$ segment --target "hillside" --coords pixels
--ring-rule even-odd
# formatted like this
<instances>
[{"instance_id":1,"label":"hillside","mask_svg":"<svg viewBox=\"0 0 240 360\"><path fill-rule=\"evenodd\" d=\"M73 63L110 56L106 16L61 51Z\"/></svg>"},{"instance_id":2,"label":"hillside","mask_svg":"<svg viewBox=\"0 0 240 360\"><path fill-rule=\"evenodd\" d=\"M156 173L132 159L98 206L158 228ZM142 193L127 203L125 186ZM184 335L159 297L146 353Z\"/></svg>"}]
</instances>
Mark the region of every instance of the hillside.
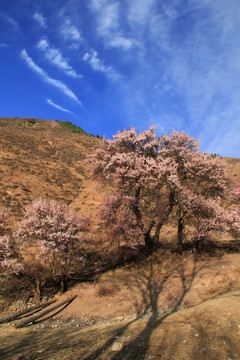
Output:
<instances>
[{"instance_id":1,"label":"hillside","mask_svg":"<svg viewBox=\"0 0 240 360\"><path fill-rule=\"evenodd\" d=\"M90 135L74 133L66 128L62 128L59 122L35 119L34 125L26 118L22 119L16 118L12 119L6 118L0 118L0 206L11 209L11 212L14 216L19 217L24 206L33 200L42 197L48 199L55 199L69 204L72 209L77 212L83 212L86 214L94 212L96 202L99 195L99 189L96 190L96 184L89 179L86 175L84 161L85 157L93 151L100 143L99 139Z\"/></svg>"},{"instance_id":2,"label":"hillside","mask_svg":"<svg viewBox=\"0 0 240 360\"><path fill-rule=\"evenodd\" d=\"M9 208L14 216L19 217L24 206L33 200L40 197L48 199L55 199L69 204L71 209L77 212L82 212L85 214L96 214L96 210L103 195L99 186L95 181L88 176L84 162L86 156L92 153L100 145L101 139L87 134L75 133L65 128L61 127L60 122L37 119L20 118L0 118L0 206ZM231 172L240 180L240 159L225 158Z\"/></svg>"},{"instance_id":3,"label":"hillside","mask_svg":"<svg viewBox=\"0 0 240 360\"><path fill-rule=\"evenodd\" d=\"M19 321L0 325L0 358L12 360L58 359L95 360L121 359L204 360L238 360L240 351L239 341L240 333L239 300L240 292L240 261L239 253L232 249L212 249L198 254L188 250L181 256L171 251L166 246L149 256L143 255L134 261L117 268L98 274L93 278L70 282L68 291L64 294L55 294L58 303L74 295L78 296L70 305L58 313L52 314L49 318L22 329L15 329L15 325ZM25 205L37 198L55 199L67 203L74 212L92 216L98 226L97 212L104 194L99 184L89 177L84 161L101 143L99 138L83 133L75 133L61 126L60 122L37 119L0 118L0 206L11 209L12 225L14 218L21 218L21 212ZM5 283L7 296L0 292L0 315L16 311L32 304L33 299L29 295L29 288L25 289L20 279L11 279ZM227 158L226 161L233 176L240 180L240 159ZM169 223L164 229L165 234L174 239L176 234Z\"/></svg>"}]
</instances>

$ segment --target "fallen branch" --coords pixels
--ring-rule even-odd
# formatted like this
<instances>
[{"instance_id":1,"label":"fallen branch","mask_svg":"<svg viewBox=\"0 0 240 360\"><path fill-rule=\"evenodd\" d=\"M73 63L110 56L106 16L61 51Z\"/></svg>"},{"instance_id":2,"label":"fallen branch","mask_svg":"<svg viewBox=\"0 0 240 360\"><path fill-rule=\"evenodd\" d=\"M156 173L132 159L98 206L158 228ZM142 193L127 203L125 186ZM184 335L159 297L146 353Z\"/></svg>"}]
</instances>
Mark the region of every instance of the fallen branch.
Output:
<instances>
[{"instance_id":1,"label":"fallen branch","mask_svg":"<svg viewBox=\"0 0 240 360\"><path fill-rule=\"evenodd\" d=\"M32 316L26 319L25 319L16 325L16 328L20 328L25 326L26 325L30 323L32 323L44 316L65 304L72 302L77 296L77 295L74 296L50 308Z\"/></svg>"},{"instance_id":2,"label":"fallen branch","mask_svg":"<svg viewBox=\"0 0 240 360\"><path fill-rule=\"evenodd\" d=\"M29 316L29 312L30 313L34 311L45 307L50 305L55 302L57 301L55 300L50 300L50 301L40 304L27 308L11 314L0 317L0 323L9 322L20 317L24 315L27 316Z\"/></svg>"}]
</instances>

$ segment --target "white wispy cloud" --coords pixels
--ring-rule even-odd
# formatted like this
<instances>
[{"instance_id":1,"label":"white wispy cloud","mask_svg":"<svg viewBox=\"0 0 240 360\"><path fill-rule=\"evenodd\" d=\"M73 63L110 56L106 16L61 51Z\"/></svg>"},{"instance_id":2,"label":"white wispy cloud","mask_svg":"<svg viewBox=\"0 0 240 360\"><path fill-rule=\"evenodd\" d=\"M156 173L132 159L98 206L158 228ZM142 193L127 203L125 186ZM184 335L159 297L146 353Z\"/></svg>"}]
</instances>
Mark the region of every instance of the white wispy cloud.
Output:
<instances>
[{"instance_id":1,"label":"white wispy cloud","mask_svg":"<svg viewBox=\"0 0 240 360\"><path fill-rule=\"evenodd\" d=\"M44 70L37 65L28 54L26 50L25 49L21 51L21 56L26 63L29 67L30 68L41 77L41 79L48 83L57 88L64 94L76 102L81 105L80 101L74 93L69 89L67 85L66 85L61 81L50 77L45 70Z\"/></svg>"},{"instance_id":2,"label":"white wispy cloud","mask_svg":"<svg viewBox=\"0 0 240 360\"><path fill-rule=\"evenodd\" d=\"M33 15L33 17L38 23L42 28L46 28L47 27L46 23L46 19L45 18L41 13L37 12Z\"/></svg>"},{"instance_id":3,"label":"white wispy cloud","mask_svg":"<svg viewBox=\"0 0 240 360\"><path fill-rule=\"evenodd\" d=\"M7 15L4 13L0 12L0 17L1 17L6 21L14 28L17 30L21 30L20 29L18 22L11 17L12 16Z\"/></svg>"},{"instance_id":4,"label":"white wispy cloud","mask_svg":"<svg viewBox=\"0 0 240 360\"><path fill-rule=\"evenodd\" d=\"M60 30L61 35L65 41L70 42L72 47L75 48L79 48L80 44L83 42L83 38L81 33L79 29L74 25L69 17L67 17L63 18L63 14L61 17L62 17L63 24L61 25Z\"/></svg>"},{"instance_id":5,"label":"white wispy cloud","mask_svg":"<svg viewBox=\"0 0 240 360\"><path fill-rule=\"evenodd\" d=\"M93 50L90 52L86 52L83 57L83 60L88 62L92 68L93 70L101 72L105 74L111 78L111 79L116 80L120 77L119 76L114 70L111 66L107 66L103 63L105 62L99 58L98 55L97 51Z\"/></svg>"},{"instance_id":6,"label":"white wispy cloud","mask_svg":"<svg viewBox=\"0 0 240 360\"><path fill-rule=\"evenodd\" d=\"M47 99L46 102L50 105L61 111L69 113L71 113L73 112L55 103L50 99Z\"/></svg>"},{"instance_id":7,"label":"white wispy cloud","mask_svg":"<svg viewBox=\"0 0 240 360\"><path fill-rule=\"evenodd\" d=\"M108 40L108 45L111 47L126 49L130 49L138 43L134 40L117 34L115 36L111 36Z\"/></svg>"},{"instance_id":8,"label":"white wispy cloud","mask_svg":"<svg viewBox=\"0 0 240 360\"><path fill-rule=\"evenodd\" d=\"M96 21L96 33L98 37L103 39L106 47L115 47L138 50L125 53L120 54L118 60L132 65L133 72L129 74L128 81L121 81L122 99L129 121L146 124L146 119L156 119L161 125L163 130L170 132L172 128L183 129L200 139L202 150L212 152L239 154L240 126L239 86L240 60L240 48L239 44L240 32L239 24L240 14L240 9L238 0L231 0L227 5L224 0L214 1L204 0L200 3L196 0L182 4L177 0L161 3L156 0L125 0L124 10L121 2L106 0L92 0L89 6ZM84 57L95 70L106 72L104 63L99 61L98 53L85 53Z\"/></svg>"},{"instance_id":9,"label":"white wispy cloud","mask_svg":"<svg viewBox=\"0 0 240 360\"><path fill-rule=\"evenodd\" d=\"M78 50L79 58L83 60L96 72L103 74L116 82L103 82L106 87L112 86L112 97L116 104L121 104L119 112L133 123L142 127L148 127L148 122L157 122L163 131L171 132L172 128L183 129L200 140L203 151L226 153L227 148L236 154L239 148L240 134L239 76L240 72L240 29L239 25L240 13L239 0L219 0L215 1L201 0L182 1L178 0L165 1L153 0L89 0L84 5L74 0L69 0L58 13L56 20L58 24L55 35L59 36L56 44L50 34L38 43L38 47L49 62L73 78L79 77L78 68L61 46ZM76 95L61 81L53 79L23 51L22 56L31 68L45 81L51 84L76 101ZM6 24L15 36L17 24L11 17L5 18ZM41 26L46 25L45 19L41 20L41 12L36 12L34 16ZM2 43L8 43L8 38L3 38Z\"/></svg>"},{"instance_id":10,"label":"white wispy cloud","mask_svg":"<svg viewBox=\"0 0 240 360\"><path fill-rule=\"evenodd\" d=\"M100 33L104 36L108 36L110 32L114 32L118 30L119 28L119 4L120 3L117 2L113 3L104 3L98 12L99 19L98 17L98 29Z\"/></svg>"},{"instance_id":11,"label":"white wispy cloud","mask_svg":"<svg viewBox=\"0 0 240 360\"><path fill-rule=\"evenodd\" d=\"M80 78L83 76L78 74L77 73L72 66L68 64L68 59L64 58L60 50L55 48L51 47L46 39L41 39L37 45L37 48L43 51L46 58L48 60L53 64L63 71L66 74L71 77L76 78Z\"/></svg>"},{"instance_id":12,"label":"white wispy cloud","mask_svg":"<svg viewBox=\"0 0 240 360\"><path fill-rule=\"evenodd\" d=\"M169 49L166 53L168 64L165 69L169 83L174 90L176 94L180 94L184 103L186 120L184 125L200 139L203 150L223 154L231 153L239 154L240 126L239 85L238 78L240 70L240 49L238 43L240 35L239 23L240 13L239 4L233 0L228 5L220 0L219 2L212 2L204 1L200 3L192 2L190 7L184 14L179 11L177 15L179 18L189 12L187 18L191 12L191 22L185 22L185 33L182 29L177 35L174 27L175 21L169 22L169 31L172 35Z\"/></svg>"},{"instance_id":13,"label":"white wispy cloud","mask_svg":"<svg viewBox=\"0 0 240 360\"><path fill-rule=\"evenodd\" d=\"M96 17L97 27L97 35L104 39L105 44L107 47L111 47L120 48L126 50L130 49L136 45L135 40L125 35L122 30L120 26L120 2L114 2L107 0L92 0L89 5L89 8L92 10Z\"/></svg>"},{"instance_id":14,"label":"white wispy cloud","mask_svg":"<svg viewBox=\"0 0 240 360\"><path fill-rule=\"evenodd\" d=\"M201 150L210 154L217 153L224 156L239 157L239 144L240 118L240 113L238 113L238 117L235 117L235 110L231 111L228 111L209 116L207 119L205 126L202 127L202 130L199 134Z\"/></svg>"},{"instance_id":15,"label":"white wispy cloud","mask_svg":"<svg viewBox=\"0 0 240 360\"><path fill-rule=\"evenodd\" d=\"M147 0L149 1L143 0L128 0L128 7L129 7L127 15L130 25L140 25L144 27L148 24L151 18L152 13L152 9L156 2L155 0Z\"/></svg>"},{"instance_id":16,"label":"white wispy cloud","mask_svg":"<svg viewBox=\"0 0 240 360\"><path fill-rule=\"evenodd\" d=\"M97 11L100 10L103 5L106 4L107 1L105 0L90 0L89 5L89 9L90 7L93 11Z\"/></svg>"}]
</instances>

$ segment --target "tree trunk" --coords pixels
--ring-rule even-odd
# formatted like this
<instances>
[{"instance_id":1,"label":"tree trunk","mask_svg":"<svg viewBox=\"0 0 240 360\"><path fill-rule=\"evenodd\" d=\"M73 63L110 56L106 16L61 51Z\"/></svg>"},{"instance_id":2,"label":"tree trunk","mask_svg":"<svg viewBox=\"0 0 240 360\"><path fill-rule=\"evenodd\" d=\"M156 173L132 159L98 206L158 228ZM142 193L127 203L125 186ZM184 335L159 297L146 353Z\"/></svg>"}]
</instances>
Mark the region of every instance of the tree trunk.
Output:
<instances>
[{"instance_id":1,"label":"tree trunk","mask_svg":"<svg viewBox=\"0 0 240 360\"><path fill-rule=\"evenodd\" d=\"M44 303L29 307L11 314L6 315L0 318L0 324L5 322L9 322L16 319L20 317L26 317L30 315L32 313L50 305L51 304L57 300L51 300L49 301Z\"/></svg>"},{"instance_id":2,"label":"tree trunk","mask_svg":"<svg viewBox=\"0 0 240 360\"><path fill-rule=\"evenodd\" d=\"M157 224L155 231L154 237L154 241L157 245L159 242L159 238L161 229L163 225L164 225L168 218L172 210L173 209L169 207L166 211L161 219Z\"/></svg>"},{"instance_id":3,"label":"tree trunk","mask_svg":"<svg viewBox=\"0 0 240 360\"><path fill-rule=\"evenodd\" d=\"M178 221L178 253L181 254L182 254L182 249L183 237L184 221L181 215L180 214Z\"/></svg>"},{"instance_id":4,"label":"tree trunk","mask_svg":"<svg viewBox=\"0 0 240 360\"><path fill-rule=\"evenodd\" d=\"M142 215L138 201L139 195L140 195L141 187L140 187L138 188L137 188L135 196L136 196L136 203L131 208L137 219L139 227L140 227L144 236L145 245L146 251L151 251L153 248L154 247L154 243L153 239L150 234L151 230L152 226L151 224L148 230L146 230L144 224L142 220ZM155 222L151 223L154 224L154 223Z\"/></svg>"},{"instance_id":5,"label":"tree trunk","mask_svg":"<svg viewBox=\"0 0 240 360\"><path fill-rule=\"evenodd\" d=\"M49 308L46 310L42 311L39 313L29 317L29 318L23 320L15 326L17 327L15 328L20 328L30 323L34 323L37 320L48 314L53 311L57 309L65 304L72 302L77 296L78 295L76 295L54 306Z\"/></svg>"},{"instance_id":6,"label":"tree trunk","mask_svg":"<svg viewBox=\"0 0 240 360\"><path fill-rule=\"evenodd\" d=\"M61 280L60 285L60 292L63 293L67 291L67 277L65 277Z\"/></svg>"},{"instance_id":7,"label":"tree trunk","mask_svg":"<svg viewBox=\"0 0 240 360\"><path fill-rule=\"evenodd\" d=\"M34 284L33 293L34 300L36 303L40 303L40 302L42 298L42 294L44 283L44 282L39 281L41 280L36 279Z\"/></svg>"},{"instance_id":8,"label":"tree trunk","mask_svg":"<svg viewBox=\"0 0 240 360\"><path fill-rule=\"evenodd\" d=\"M144 237L145 244L145 248L147 252L151 252L154 248L155 243L153 239L148 232L147 232Z\"/></svg>"},{"instance_id":9,"label":"tree trunk","mask_svg":"<svg viewBox=\"0 0 240 360\"><path fill-rule=\"evenodd\" d=\"M173 189L171 189L169 195L169 203L168 207L164 213L161 219L157 224L155 231L154 237L154 241L156 244L159 243L159 238L160 232L162 227L168 219L173 209L174 203L174 198L175 190Z\"/></svg>"}]
</instances>

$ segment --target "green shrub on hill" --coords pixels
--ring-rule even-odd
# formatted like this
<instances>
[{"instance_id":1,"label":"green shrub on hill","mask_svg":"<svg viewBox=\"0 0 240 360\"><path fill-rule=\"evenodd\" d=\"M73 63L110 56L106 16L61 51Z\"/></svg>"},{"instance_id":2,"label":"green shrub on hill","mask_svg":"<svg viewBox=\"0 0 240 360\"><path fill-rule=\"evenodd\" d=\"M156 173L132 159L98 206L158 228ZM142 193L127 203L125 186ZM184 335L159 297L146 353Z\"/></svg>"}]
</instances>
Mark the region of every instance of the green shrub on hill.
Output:
<instances>
[{"instance_id":1,"label":"green shrub on hill","mask_svg":"<svg viewBox=\"0 0 240 360\"><path fill-rule=\"evenodd\" d=\"M73 132L74 133L78 133L92 136L96 136L95 135L85 132L82 128L74 124L69 121L64 121L56 120L56 122L58 122L60 126ZM100 137L97 133L96 137L102 139L100 138L104 138L101 136Z\"/></svg>"},{"instance_id":2,"label":"green shrub on hill","mask_svg":"<svg viewBox=\"0 0 240 360\"><path fill-rule=\"evenodd\" d=\"M69 121L64 121L56 120L56 122L58 122L60 126L69 130L75 133L87 134L82 128L74 124Z\"/></svg>"},{"instance_id":3,"label":"green shrub on hill","mask_svg":"<svg viewBox=\"0 0 240 360\"><path fill-rule=\"evenodd\" d=\"M36 123L36 120L34 118L30 118L27 120L28 124L32 124L32 125Z\"/></svg>"}]
</instances>

